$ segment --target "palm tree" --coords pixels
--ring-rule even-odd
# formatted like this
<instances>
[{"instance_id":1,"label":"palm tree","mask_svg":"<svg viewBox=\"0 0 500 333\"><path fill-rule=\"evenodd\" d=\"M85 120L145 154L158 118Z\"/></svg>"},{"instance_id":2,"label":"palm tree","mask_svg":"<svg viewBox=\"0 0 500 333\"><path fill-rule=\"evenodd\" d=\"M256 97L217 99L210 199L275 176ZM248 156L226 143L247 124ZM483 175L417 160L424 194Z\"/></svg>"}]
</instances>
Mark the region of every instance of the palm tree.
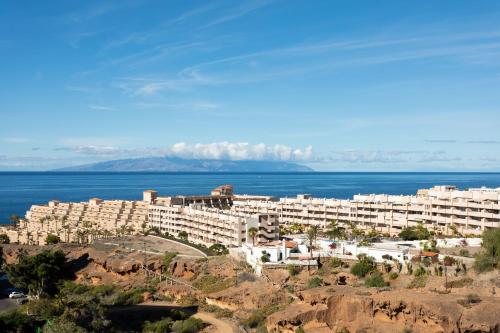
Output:
<instances>
[{"instance_id":1,"label":"palm tree","mask_svg":"<svg viewBox=\"0 0 500 333\"><path fill-rule=\"evenodd\" d=\"M328 227L327 236L328 234L329 238L334 240L341 239L345 239L346 237L345 229L344 228L339 226L338 222L336 220L332 220L329 226Z\"/></svg>"},{"instance_id":2,"label":"palm tree","mask_svg":"<svg viewBox=\"0 0 500 333\"><path fill-rule=\"evenodd\" d=\"M252 239L252 243L254 247L255 245L255 238L258 232L258 229L254 227L252 227L248 229L248 234Z\"/></svg>"},{"instance_id":3,"label":"palm tree","mask_svg":"<svg viewBox=\"0 0 500 333\"><path fill-rule=\"evenodd\" d=\"M309 249L311 256L311 260L312 258L312 251L315 245L317 238L319 229L317 225L314 225L310 226L307 232L307 237L309 245Z\"/></svg>"},{"instance_id":4,"label":"palm tree","mask_svg":"<svg viewBox=\"0 0 500 333\"><path fill-rule=\"evenodd\" d=\"M19 215L15 214L9 216L9 219L12 225L15 226L20 222L20 218Z\"/></svg>"}]
</instances>

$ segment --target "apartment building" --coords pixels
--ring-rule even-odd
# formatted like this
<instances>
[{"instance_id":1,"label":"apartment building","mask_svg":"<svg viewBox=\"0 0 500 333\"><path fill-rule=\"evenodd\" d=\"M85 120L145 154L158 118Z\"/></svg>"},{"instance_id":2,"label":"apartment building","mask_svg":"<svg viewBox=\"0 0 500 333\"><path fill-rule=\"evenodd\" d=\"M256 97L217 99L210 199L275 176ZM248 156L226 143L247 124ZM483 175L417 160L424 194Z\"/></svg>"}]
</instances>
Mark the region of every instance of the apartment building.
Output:
<instances>
[{"instance_id":1,"label":"apartment building","mask_svg":"<svg viewBox=\"0 0 500 333\"><path fill-rule=\"evenodd\" d=\"M464 190L460 190L453 186L436 186L430 189L419 190L415 196L386 195L386 194L355 195L352 200L324 199L314 198L309 195L300 195L295 198L281 198L279 202L245 201L235 201L232 210L245 213L276 212L281 223L291 225L295 223L325 227L333 220L343 223L353 222L358 228L365 229L374 228L379 231L397 235L403 228L423 223L428 228L444 234L450 234L455 228L459 233L479 235L487 228L500 227L500 189L492 189L484 188Z\"/></svg>"},{"instance_id":2,"label":"apartment building","mask_svg":"<svg viewBox=\"0 0 500 333\"><path fill-rule=\"evenodd\" d=\"M33 205L27 213L25 219L16 230L11 229L5 230L11 241L26 244L44 245L47 234L57 235L63 242L87 242L99 237L109 237L124 234L135 234L147 227L148 203L141 201L107 200L102 200L98 198L92 198L88 202L66 203L55 200L51 201L46 205Z\"/></svg>"},{"instance_id":3,"label":"apartment building","mask_svg":"<svg viewBox=\"0 0 500 333\"><path fill-rule=\"evenodd\" d=\"M279 232L278 227L278 220L276 214L250 214L240 213L229 210L223 210L209 207L199 204L192 204L188 206L178 205L151 205L149 211L149 226L158 228L163 233L167 232L175 237L181 232L186 232L190 241L198 244L202 244L208 246L218 243L231 247L237 247L246 242L264 242L278 239ZM250 227L259 230L254 240L249 233Z\"/></svg>"}]
</instances>

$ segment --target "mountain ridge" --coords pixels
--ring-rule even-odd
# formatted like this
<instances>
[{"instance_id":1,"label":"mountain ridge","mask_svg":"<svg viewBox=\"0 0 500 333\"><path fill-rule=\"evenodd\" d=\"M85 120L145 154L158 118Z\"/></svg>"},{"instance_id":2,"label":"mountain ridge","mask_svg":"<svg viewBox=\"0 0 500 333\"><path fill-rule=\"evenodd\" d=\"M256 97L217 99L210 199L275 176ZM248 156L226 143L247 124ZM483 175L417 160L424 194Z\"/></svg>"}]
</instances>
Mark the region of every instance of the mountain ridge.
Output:
<instances>
[{"instance_id":1,"label":"mountain ridge","mask_svg":"<svg viewBox=\"0 0 500 333\"><path fill-rule=\"evenodd\" d=\"M233 160L195 159L187 159L168 157L148 157L144 158L137 158L114 160L54 169L53 171L71 171L134 172L156 171L171 172L314 172L312 168L299 164L291 162L279 161Z\"/></svg>"}]
</instances>

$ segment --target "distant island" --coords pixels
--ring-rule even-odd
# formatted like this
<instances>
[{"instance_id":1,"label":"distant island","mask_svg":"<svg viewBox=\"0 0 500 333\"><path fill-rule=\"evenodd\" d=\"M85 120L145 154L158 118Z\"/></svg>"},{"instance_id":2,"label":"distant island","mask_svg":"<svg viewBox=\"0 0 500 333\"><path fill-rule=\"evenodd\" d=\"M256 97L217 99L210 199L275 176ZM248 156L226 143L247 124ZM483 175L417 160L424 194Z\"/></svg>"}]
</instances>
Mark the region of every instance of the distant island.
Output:
<instances>
[{"instance_id":1,"label":"distant island","mask_svg":"<svg viewBox=\"0 0 500 333\"><path fill-rule=\"evenodd\" d=\"M170 172L311 172L315 170L306 166L290 162L278 161L266 161L244 160L239 161L229 160L193 159L186 159L167 157L149 157L147 158L141 158L114 160L84 165L60 168L53 171L78 171L101 172L142 172L147 171Z\"/></svg>"}]
</instances>

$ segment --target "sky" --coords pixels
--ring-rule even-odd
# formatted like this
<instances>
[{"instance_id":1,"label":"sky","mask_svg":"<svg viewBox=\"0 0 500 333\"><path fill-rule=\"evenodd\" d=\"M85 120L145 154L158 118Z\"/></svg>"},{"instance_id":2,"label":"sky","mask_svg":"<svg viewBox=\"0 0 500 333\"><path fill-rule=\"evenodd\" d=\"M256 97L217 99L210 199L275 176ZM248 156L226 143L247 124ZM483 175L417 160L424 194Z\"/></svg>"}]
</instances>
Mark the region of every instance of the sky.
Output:
<instances>
[{"instance_id":1,"label":"sky","mask_svg":"<svg viewBox=\"0 0 500 333\"><path fill-rule=\"evenodd\" d=\"M29 1L5 0L0 4L0 170L44 170L108 160L152 156L246 160L283 160L307 165L319 171L500 171L500 1L438 1L274 0L221 1L159 0L83 1Z\"/></svg>"}]
</instances>

